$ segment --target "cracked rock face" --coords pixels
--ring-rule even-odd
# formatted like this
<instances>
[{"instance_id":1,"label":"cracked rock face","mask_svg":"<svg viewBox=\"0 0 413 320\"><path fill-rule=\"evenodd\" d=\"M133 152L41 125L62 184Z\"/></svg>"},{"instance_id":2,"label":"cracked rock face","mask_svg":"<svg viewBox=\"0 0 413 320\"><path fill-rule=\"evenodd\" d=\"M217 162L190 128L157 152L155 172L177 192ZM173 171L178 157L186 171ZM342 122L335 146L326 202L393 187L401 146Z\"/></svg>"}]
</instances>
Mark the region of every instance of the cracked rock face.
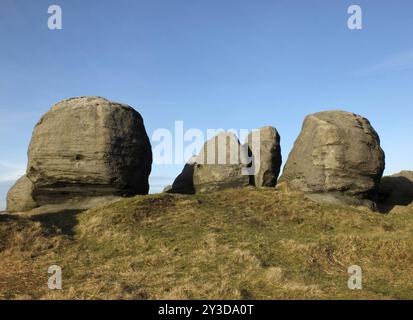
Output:
<instances>
[{"instance_id":1,"label":"cracked rock face","mask_svg":"<svg viewBox=\"0 0 413 320\"><path fill-rule=\"evenodd\" d=\"M306 117L300 134L295 143L286 163L281 180L286 182L293 189L311 193L334 193L339 197L343 195L343 199L353 198L374 200L379 183L385 167L385 155L380 146L380 139L368 120L358 115L342 111L327 111L310 115Z\"/></svg>"},{"instance_id":2,"label":"cracked rock face","mask_svg":"<svg viewBox=\"0 0 413 320\"><path fill-rule=\"evenodd\" d=\"M32 197L38 206L60 203L70 199L109 196L129 196L139 194L147 194L149 189L148 178L151 170L152 158L152 153L149 139L147 135L141 115L129 106L112 102L100 97L81 97L65 100L55 105L43 116L34 129L28 152L28 163L26 177L32 184ZM24 208L13 207L14 212Z\"/></svg>"},{"instance_id":3,"label":"cracked rock face","mask_svg":"<svg viewBox=\"0 0 413 320\"><path fill-rule=\"evenodd\" d=\"M254 132L249 134L245 142L253 157L252 168L255 172L255 175L251 176L250 180L251 184L257 187L275 187L280 171L282 160L280 142L280 135L274 127L268 126L259 129Z\"/></svg>"}]
</instances>

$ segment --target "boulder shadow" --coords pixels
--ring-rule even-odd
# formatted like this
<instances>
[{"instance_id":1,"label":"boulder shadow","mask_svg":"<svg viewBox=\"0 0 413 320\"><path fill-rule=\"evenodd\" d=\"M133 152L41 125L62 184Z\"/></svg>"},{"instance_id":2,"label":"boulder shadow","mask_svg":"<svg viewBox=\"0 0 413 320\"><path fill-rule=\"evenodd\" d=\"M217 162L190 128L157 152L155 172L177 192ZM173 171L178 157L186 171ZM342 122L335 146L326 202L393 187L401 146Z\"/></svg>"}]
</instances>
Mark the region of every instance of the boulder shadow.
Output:
<instances>
[{"instance_id":1,"label":"boulder shadow","mask_svg":"<svg viewBox=\"0 0 413 320\"><path fill-rule=\"evenodd\" d=\"M12 221L18 221L19 219L19 217L8 213L6 212L1 212L0 215L0 223L4 223Z\"/></svg>"},{"instance_id":2,"label":"boulder shadow","mask_svg":"<svg viewBox=\"0 0 413 320\"><path fill-rule=\"evenodd\" d=\"M379 187L378 196L377 208L379 212L384 213L388 213L396 206L407 206L413 203L413 181L405 177L401 176L390 176L388 177L384 177L381 182Z\"/></svg>"},{"instance_id":3,"label":"boulder shadow","mask_svg":"<svg viewBox=\"0 0 413 320\"><path fill-rule=\"evenodd\" d=\"M84 210L63 210L56 212L51 212L40 214L35 215L30 218L32 221L39 222L46 233L49 236L65 235L71 237L75 236L75 228L78 223L77 215Z\"/></svg>"}]
</instances>

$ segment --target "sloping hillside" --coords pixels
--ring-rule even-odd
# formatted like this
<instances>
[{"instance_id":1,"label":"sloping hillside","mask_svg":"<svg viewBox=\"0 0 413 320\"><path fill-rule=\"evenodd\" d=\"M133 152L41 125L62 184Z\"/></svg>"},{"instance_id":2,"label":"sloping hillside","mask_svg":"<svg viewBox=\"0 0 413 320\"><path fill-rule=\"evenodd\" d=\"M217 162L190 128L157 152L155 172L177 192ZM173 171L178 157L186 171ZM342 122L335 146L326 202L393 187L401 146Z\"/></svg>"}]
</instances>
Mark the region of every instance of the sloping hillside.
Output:
<instances>
[{"instance_id":1,"label":"sloping hillside","mask_svg":"<svg viewBox=\"0 0 413 320\"><path fill-rule=\"evenodd\" d=\"M195 298L218 299L300 299L384 298L389 299L413 298L413 206L396 208L387 215L335 205L321 205L306 199L300 194L272 189L247 189L229 190L213 194L189 196L165 194L136 197L119 201L81 213L68 212L26 217L0 215L0 299L38 298L67 299L191 299ZM56 264L63 268L63 291L52 291L47 288L48 266ZM355 264L361 266L363 271L363 290L352 291L347 288L347 268Z\"/></svg>"}]
</instances>

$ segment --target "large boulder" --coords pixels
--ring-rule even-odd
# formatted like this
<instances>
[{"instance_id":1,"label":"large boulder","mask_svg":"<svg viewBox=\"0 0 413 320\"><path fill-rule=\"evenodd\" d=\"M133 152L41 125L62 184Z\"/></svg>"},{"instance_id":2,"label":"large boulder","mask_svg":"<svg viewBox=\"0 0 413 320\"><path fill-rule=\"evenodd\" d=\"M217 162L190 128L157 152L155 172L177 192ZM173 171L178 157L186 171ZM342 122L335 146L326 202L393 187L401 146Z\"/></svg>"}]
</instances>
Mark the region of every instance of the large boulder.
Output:
<instances>
[{"instance_id":1,"label":"large boulder","mask_svg":"<svg viewBox=\"0 0 413 320\"><path fill-rule=\"evenodd\" d=\"M32 182L28 179L26 175L25 175L18 179L14 185L9 191L7 195L7 211L10 212L28 211L33 209L38 206L33 197L33 190L34 186Z\"/></svg>"},{"instance_id":2,"label":"large boulder","mask_svg":"<svg viewBox=\"0 0 413 320\"><path fill-rule=\"evenodd\" d=\"M224 132L217 135L205 143L198 156L191 158L185 166L182 172L175 180L169 192L186 194L201 193L216 191L228 188L235 188L249 186L249 172L247 166L247 153L243 151L238 139L234 134Z\"/></svg>"},{"instance_id":3,"label":"large boulder","mask_svg":"<svg viewBox=\"0 0 413 320\"><path fill-rule=\"evenodd\" d=\"M200 153L196 159L194 167L193 180L194 188L196 193L202 193L215 191L230 188L235 188L244 187L249 185L249 173L243 157L245 156L238 139L234 134L225 132L217 135L205 143Z\"/></svg>"},{"instance_id":4,"label":"large boulder","mask_svg":"<svg viewBox=\"0 0 413 320\"><path fill-rule=\"evenodd\" d=\"M280 142L280 136L275 128L270 126L266 126L250 133L247 138L245 144L247 145L248 149L252 156L252 170L255 174L250 176L251 184L260 187L275 187L280 171L282 160Z\"/></svg>"},{"instance_id":5,"label":"large boulder","mask_svg":"<svg viewBox=\"0 0 413 320\"><path fill-rule=\"evenodd\" d=\"M196 157L192 157L187 163L184 167L181 173L177 176L172 185L170 190L168 192L172 193L187 194L193 194L195 193L194 182L193 184L194 167L196 164Z\"/></svg>"},{"instance_id":6,"label":"large boulder","mask_svg":"<svg viewBox=\"0 0 413 320\"><path fill-rule=\"evenodd\" d=\"M377 189L385 167L385 158L384 153L380 146L380 139L368 120L358 115L342 111L326 111L307 116L305 120L300 134L295 143L286 163L281 180L286 182L290 188L310 193L319 194L319 199L325 200L327 194L346 203L350 203L355 200L354 204L367 204L372 207L370 200L375 200Z\"/></svg>"},{"instance_id":7,"label":"large boulder","mask_svg":"<svg viewBox=\"0 0 413 320\"><path fill-rule=\"evenodd\" d=\"M152 158L151 148L141 115L129 106L112 102L100 97L81 97L62 101L54 106L41 119L35 127L30 144L28 154L27 178L33 183L32 197L39 206L60 203L70 199L112 196L130 196L138 194L147 194L149 189L148 178L151 170Z\"/></svg>"}]
</instances>

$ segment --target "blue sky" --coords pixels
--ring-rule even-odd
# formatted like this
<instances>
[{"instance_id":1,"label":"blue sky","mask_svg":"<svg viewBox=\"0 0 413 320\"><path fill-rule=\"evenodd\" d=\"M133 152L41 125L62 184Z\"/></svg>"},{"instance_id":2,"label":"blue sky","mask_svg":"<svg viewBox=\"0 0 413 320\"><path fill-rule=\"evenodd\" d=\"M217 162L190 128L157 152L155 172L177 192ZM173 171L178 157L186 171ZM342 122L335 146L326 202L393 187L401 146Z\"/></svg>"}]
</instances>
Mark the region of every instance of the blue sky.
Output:
<instances>
[{"instance_id":1,"label":"blue sky","mask_svg":"<svg viewBox=\"0 0 413 320\"><path fill-rule=\"evenodd\" d=\"M276 1L212 0L129 0L59 0L0 0L0 208L4 206L5 186L25 171L28 144L35 123L54 103L73 96L96 95L131 105L143 115L149 137L158 128L174 128L175 120L183 120L186 129L193 128L239 128L252 129L267 125L275 126L281 134L283 155L285 161L306 114L328 109L342 109L360 114L368 118L379 133L386 156L386 174L412 168L413 157L411 125L413 116L413 46L411 34L413 27L413 2L404 0L386 1L294 0ZM152 192L158 191L180 172L182 165L153 166L151 180ZM63 12L63 30L48 30L47 25L47 7L53 4L61 5ZM347 7L357 3L363 10L363 30L347 29Z\"/></svg>"}]
</instances>

